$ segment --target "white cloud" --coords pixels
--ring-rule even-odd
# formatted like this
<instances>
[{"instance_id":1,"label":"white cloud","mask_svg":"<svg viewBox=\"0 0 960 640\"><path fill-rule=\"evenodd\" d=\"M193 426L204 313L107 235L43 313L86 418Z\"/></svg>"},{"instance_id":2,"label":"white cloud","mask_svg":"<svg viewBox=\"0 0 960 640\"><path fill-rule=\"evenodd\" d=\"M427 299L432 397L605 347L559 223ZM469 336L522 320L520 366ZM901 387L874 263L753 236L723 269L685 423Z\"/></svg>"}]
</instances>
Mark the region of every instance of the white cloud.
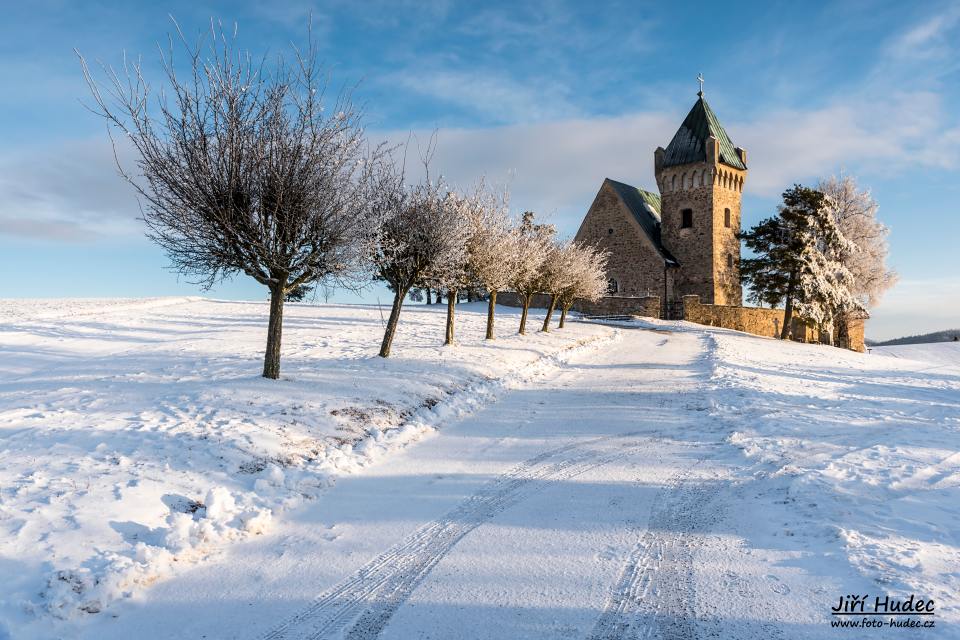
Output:
<instances>
[{"instance_id":1,"label":"white cloud","mask_svg":"<svg viewBox=\"0 0 960 640\"><path fill-rule=\"evenodd\" d=\"M561 83L545 81L521 82L502 74L492 72L439 70L430 71L420 68L414 71L406 71L381 78L385 84L420 94L440 103L456 105L471 113L480 115L497 122L525 122L553 119L572 116L576 111L569 99L569 90Z\"/></svg>"},{"instance_id":2,"label":"white cloud","mask_svg":"<svg viewBox=\"0 0 960 640\"><path fill-rule=\"evenodd\" d=\"M610 118L575 118L477 129L457 128L440 130L434 166L458 184L472 184L482 175L501 182L510 179L514 206L557 215L557 222L572 232L605 176L654 189L653 150L668 143L681 120L676 113L650 111ZM948 169L960 166L960 127L942 133L940 101L934 93L894 96L882 105L852 102L835 104L811 111L775 111L750 122L719 113L735 143L748 149L750 170L746 192L772 198L795 181L808 181L844 168L871 171L887 176L920 166ZM98 234L141 233L135 218L140 213L132 189L117 176L110 147L106 140L80 141L26 154L0 157L0 220L6 221L1 232L13 235L37 235L54 228L40 223L70 221L76 229ZM407 131L371 135L405 142ZM33 227L12 224L12 220L32 220ZM417 131L418 140L427 141L431 131Z\"/></svg>"},{"instance_id":3,"label":"white cloud","mask_svg":"<svg viewBox=\"0 0 960 640\"><path fill-rule=\"evenodd\" d=\"M666 146L681 121L676 115L655 111L609 118L574 118L558 121L476 129L441 129L434 166L456 182L471 182L483 174L500 181L511 175L516 207L558 212L573 229L605 176L654 189L653 152L657 146ZM718 114L735 143L747 149L750 171L746 188L748 193L772 198L794 182L808 181L846 167L893 175L920 165L948 169L960 165L960 146L949 140L960 135L957 131L945 137L940 133L939 99L931 94L895 97L881 106L862 103L838 103L811 111L776 111L749 122ZM403 142L406 133L394 132L387 137ZM424 141L431 133L423 130L416 135Z\"/></svg>"},{"instance_id":4,"label":"white cloud","mask_svg":"<svg viewBox=\"0 0 960 640\"><path fill-rule=\"evenodd\" d=\"M0 234L13 236L59 240L84 241L101 235L123 235L143 232L136 220L140 210L132 187L119 177L114 161L113 152L108 140L76 140L52 147L0 156Z\"/></svg>"},{"instance_id":5,"label":"white cloud","mask_svg":"<svg viewBox=\"0 0 960 640\"><path fill-rule=\"evenodd\" d=\"M944 8L925 20L916 24L892 38L885 49L886 56L892 59L905 60L932 60L945 58L953 53L955 43L951 41L955 29L960 23L960 7L953 5Z\"/></svg>"}]
</instances>

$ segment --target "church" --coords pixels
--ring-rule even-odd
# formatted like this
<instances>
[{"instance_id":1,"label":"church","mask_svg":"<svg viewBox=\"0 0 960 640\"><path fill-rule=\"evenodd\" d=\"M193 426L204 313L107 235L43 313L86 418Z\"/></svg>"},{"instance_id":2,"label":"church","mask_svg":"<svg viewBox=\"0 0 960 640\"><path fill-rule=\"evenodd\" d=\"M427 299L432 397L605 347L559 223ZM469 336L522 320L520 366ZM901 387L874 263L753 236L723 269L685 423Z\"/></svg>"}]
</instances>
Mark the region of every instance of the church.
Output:
<instances>
[{"instance_id":1,"label":"church","mask_svg":"<svg viewBox=\"0 0 960 640\"><path fill-rule=\"evenodd\" d=\"M655 178L659 193L655 193L609 178L605 179L577 232L576 241L596 246L609 252L608 272L610 296L637 298L656 297L663 301L660 312L667 318L681 315L683 296L697 295L703 304L741 306L742 296L739 269L740 256L741 200L747 173L747 155L745 149L735 146L705 99L701 87L697 100L666 148L658 147L654 152Z\"/></svg>"}]
</instances>

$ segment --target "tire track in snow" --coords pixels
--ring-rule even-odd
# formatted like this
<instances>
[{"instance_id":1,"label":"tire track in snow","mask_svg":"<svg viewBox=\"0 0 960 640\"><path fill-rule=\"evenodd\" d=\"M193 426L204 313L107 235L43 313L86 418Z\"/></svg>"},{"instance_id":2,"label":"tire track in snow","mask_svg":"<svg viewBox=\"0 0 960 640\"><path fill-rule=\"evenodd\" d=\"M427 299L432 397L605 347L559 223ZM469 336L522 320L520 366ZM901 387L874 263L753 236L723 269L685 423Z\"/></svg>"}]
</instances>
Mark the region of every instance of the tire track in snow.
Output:
<instances>
[{"instance_id":1,"label":"tire track in snow","mask_svg":"<svg viewBox=\"0 0 960 640\"><path fill-rule=\"evenodd\" d=\"M698 637L695 605L694 558L698 545L703 544L703 537L718 520L718 514L710 504L722 490L722 482L715 478L692 478L694 471L702 461L702 457L670 479L655 499L649 523L628 557L601 614L589 635L589 640L614 640L656 637L666 640L689 640Z\"/></svg>"},{"instance_id":2,"label":"tire track in snow","mask_svg":"<svg viewBox=\"0 0 960 640\"><path fill-rule=\"evenodd\" d=\"M596 438L551 450L535 456L495 479L441 518L420 528L403 541L371 561L342 583L321 595L309 606L263 636L261 640L320 639L341 636L348 626L345 637L354 640L376 639L396 611L443 557L467 534L533 493L544 489L547 485L565 480L626 456L651 442L650 438L637 439L635 432Z\"/></svg>"}]
</instances>

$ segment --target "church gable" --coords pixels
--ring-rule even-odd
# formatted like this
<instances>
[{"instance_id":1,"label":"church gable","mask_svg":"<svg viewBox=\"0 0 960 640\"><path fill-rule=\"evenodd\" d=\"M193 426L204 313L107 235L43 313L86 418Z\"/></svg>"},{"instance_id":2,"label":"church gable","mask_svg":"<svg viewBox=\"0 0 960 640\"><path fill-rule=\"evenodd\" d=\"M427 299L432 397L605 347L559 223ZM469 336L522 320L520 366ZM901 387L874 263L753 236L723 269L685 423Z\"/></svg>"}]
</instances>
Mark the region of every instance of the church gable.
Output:
<instances>
[{"instance_id":1,"label":"church gable","mask_svg":"<svg viewBox=\"0 0 960 640\"><path fill-rule=\"evenodd\" d=\"M667 264L677 265L676 261L663 246L661 238L661 199L659 195L630 185L607 178L605 182L615 191L632 218L641 228L650 244L661 256Z\"/></svg>"},{"instance_id":2,"label":"church gable","mask_svg":"<svg viewBox=\"0 0 960 640\"><path fill-rule=\"evenodd\" d=\"M659 198L655 195L606 178L599 190L576 235L576 240L609 252L610 256L607 269L613 289L619 295L658 295L662 294L664 271L665 267L676 263L659 244Z\"/></svg>"}]
</instances>

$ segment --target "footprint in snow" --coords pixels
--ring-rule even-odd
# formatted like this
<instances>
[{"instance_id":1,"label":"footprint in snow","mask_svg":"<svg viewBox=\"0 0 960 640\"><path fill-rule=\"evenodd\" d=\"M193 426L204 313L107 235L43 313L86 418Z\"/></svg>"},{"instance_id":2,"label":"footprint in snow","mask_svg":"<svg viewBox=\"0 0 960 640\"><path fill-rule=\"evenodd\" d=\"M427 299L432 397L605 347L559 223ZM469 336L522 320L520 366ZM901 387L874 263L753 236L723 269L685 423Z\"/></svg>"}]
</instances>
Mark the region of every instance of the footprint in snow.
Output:
<instances>
[{"instance_id":1,"label":"footprint in snow","mask_svg":"<svg viewBox=\"0 0 960 640\"><path fill-rule=\"evenodd\" d=\"M769 575L765 577L773 582L770 586L771 591L780 595L785 595L790 594L791 590L789 586L779 580L780 579L773 575Z\"/></svg>"}]
</instances>

